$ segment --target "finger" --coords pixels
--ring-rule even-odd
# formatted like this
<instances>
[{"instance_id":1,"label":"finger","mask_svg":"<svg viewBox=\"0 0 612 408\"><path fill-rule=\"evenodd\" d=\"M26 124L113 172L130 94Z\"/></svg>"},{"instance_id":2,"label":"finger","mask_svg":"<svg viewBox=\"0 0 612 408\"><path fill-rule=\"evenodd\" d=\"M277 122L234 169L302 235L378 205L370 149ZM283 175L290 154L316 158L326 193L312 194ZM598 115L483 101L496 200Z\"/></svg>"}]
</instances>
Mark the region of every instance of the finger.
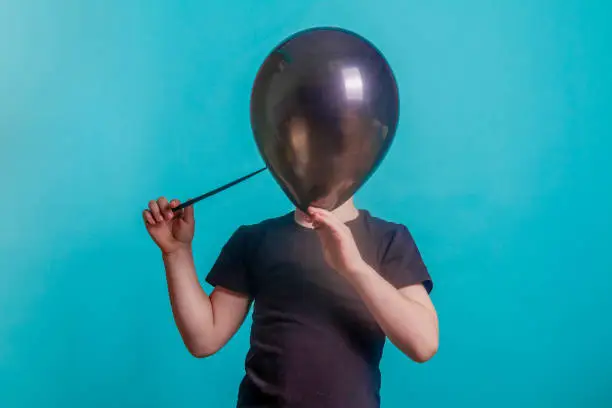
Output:
<instances>
[{"instance_id":1,"label":"finger","mask_svg":"<svg viewBox=\"0 0 612 408\"><path fill-rule=\"evenodd\" d=\"M316 216L319 214L318 209L314 207L308 207L305 213L306 217L306 220L314 225L317 218Z\"/></svg>"},{"instance_id":2,"label":"finger","mask_svg":"<svg viewBox=\"0 0 612 408\"><path fill-rule=\"evenodd\" d=\"M158 202L152 199L149 203L149 208L156 222L163 222L163 218L161 214L160 209L158 205Z\"/></svg>"},{"instance_id":3,"label":"finger","mask_svg":"<svg viewBox=\"0 0 612 408\"><path fill-rule=\"evenodd\" d=\"M310 208L309 211L311 213L311 217L315 220L317 220L322 223L331 227L339 228L344 225L334 214L326 210L318 208Z\"/></svg>"},{"instance_id":4,"label":"finger","mask_svg":"<svg viewBox=\"0 0 612 408\"><path fill-rule=\"evenodd\" d=\"M148 210L144 210L143 213L143 218L146 224L153 225L157 224L156 223L150 211Z\"/></svg>"},{"instance_id":5,"label":"finger","mask_svg":"<svg viewBox=\"0 0 612 408\"><path fill-rule=\"evenodd\" d=\"M172 211L180 205L180 201L178 199L174 199L170 201L169 206L174 217L178 218L182 218L183 214L183 210Z\"/></svg>"},{"instance_id":6,"label":"finger","mask_svg":"<svg viewBox=\"0 0 612 408\"><path fill-rule=\"evenodd\" d=\"M311 216L318 213L322 212L324 210L311 206L310 205L307 209L307 214Z\"/></svg>"},{"instance_id":7,"label":"finger","mask_svg":"<svg viewBox=\"0 0 612 408\"><path fill-rule=\"evenodd\" d=\"M166 198L161 196L158 200L158 204L160 208L160 211L163 216L166 220L171 220L173 216L170 206Z\"/></svg>"},{"instance_id":8,"label":"finger","mask_svg":"<svg viewBox=\"0 0 612 408\"><path fill-rule=\"evenodd\" d=\"M194 209L193 205L191 205L183 209L183 220L189 223L193 223L194 221Z\"/></svg>"},{"instance_id":9,"label":"finger","mask_svg":"<svg viewBox=\"0 0 612 408\"><path fill-rule=\"evenodd\" d=\"M323 211L315 211L313 217L314 220L313 225L316 229L321 230L325 230L329 231L332 235L338 239L341 239L347 235L348 227L329 211L321 210Z\"/></svg>"},{"instance_id":10,"label":"finger","mask_svg":"<svg viewBox=\"0 0 612 408\"><path fill-rule=\"evenodd\" d=\"M331 221L335 220L339 221L335 215L331 212L327 210L320 208L313 207L309 207L308 209L308 213L312 216L318 216Z\"/></svg>"},{"instance_id":11,"label":"finger","mask_svg":"<svg viewBox=\"0 0 612 408\"><path fill-rule=\"evenodd\" d=\"M309 213L305 212L304 213L300 215L303 216L303 221L308 222L306 223L311 223L313 222L312 217Z\"/></svg>"},{"instance_id":12,"label":"finger","mask_svg":"<svg viewBox=\"0 0 612 408\"><path fill-rule=\"evenodd\" d=\"M317 213L312 215L312 224L315 229L326 229L331 231L335 233L338 229L337 225L333 223L332 219L322 214Z\"/></svg>"},{"instance_id":13,"label":"finger","mask_svg":"<svg viewBox=\"0 0 612 408\"><path fill-rule=\"evenodd\" d=\"M310 212L325 213L330 213L330 212L322 208L314 206L310 206L307 208L307 212L312 213Z\"/></svg>"}]
</instances>

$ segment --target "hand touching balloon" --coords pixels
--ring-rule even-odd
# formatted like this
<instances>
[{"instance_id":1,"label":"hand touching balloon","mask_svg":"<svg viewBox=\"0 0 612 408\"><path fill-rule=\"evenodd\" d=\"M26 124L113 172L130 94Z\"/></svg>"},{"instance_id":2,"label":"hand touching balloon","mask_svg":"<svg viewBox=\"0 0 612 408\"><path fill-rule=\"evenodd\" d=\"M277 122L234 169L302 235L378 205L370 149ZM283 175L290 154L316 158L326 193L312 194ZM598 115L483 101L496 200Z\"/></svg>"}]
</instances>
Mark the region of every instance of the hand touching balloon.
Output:
<instances>
[{"instance_id":1,"label":"hand touching balloon","mask_svg":"<svg viewBox=\"0 0 612 408\"><path fill-rule=\"evenodd\" d=\"M332 213L322 209L310 207L308 213L321 241L325 258L329 265L341 274L346 275L359 271L365 264L350 229Z\"/></svg>"},{"instance_id":2,"label":"hand touching balloon","mask_svg":"<svg viewBox=\"0 0 612 408\"><path fill-rule=\"evenodd\" d=\"M189 206L176 212L172 211L181 204L178 200L173 200L169 203L166 198L162 197L156 201L152 199L149 203L149 209L143 212L143 216L147 230L154 241L165 255L170 254L182 249L190 249L194 234L195 226L193 206Z\"/></svg>"}]
</instances>

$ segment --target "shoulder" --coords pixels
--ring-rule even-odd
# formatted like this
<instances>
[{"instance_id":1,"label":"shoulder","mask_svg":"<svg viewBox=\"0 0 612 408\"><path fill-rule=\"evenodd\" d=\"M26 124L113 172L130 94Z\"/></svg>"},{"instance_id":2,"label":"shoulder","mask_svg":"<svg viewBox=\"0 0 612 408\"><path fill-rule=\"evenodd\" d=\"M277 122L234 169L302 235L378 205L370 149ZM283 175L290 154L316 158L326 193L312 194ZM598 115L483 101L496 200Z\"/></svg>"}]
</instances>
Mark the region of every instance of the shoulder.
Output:
<instances>
[{"instance_id":1,"label":"shoulder","mask_svg":"<svg viewBox=\"0 0 612 408\"><path fill-rule=\"evenodd\" d=\"M235 234L243 239L259 241L266 235L271 232L280 231L290 225L288 221L290 215L284 215L275 217L249 224L240 225L235 232Z\"/></svg>"},{"instance_id":2,"label":"shoulder","mask_svg":"<svg viewBox=\"0 0 612 408\"><path fill-rule=\"evenodd\" d=\"M369 211L363 210L365 224L372 234L381 239L389 239L398 234L405 235L410 235L408 228L405 224L400 223L384 219L371 214Z\"/></svg>"},{"instance_id":3,"label":"shoulder","mask_svg":"<svg viewBox=\"0 0 612 408\"><path fill-rule=\"evenodd\" d=\"M247 259L257 252L271 231L278 230L283 223L283 217L277 217L250 224L243 224L234 229L234 231L224 245L223 253L230 254L234 257L240 257L243 259Z\"/></svg>"},{"instance_id":4,"label":"shoulder","mask_svg":"<svg viewBox=\"0 0 612 408\"><path fill-rule=\"evenodd\" d=\"M382 259L396 252L410 252L417 246L408 228L405 224L384 219L376 216L364 210L364 224L372 241L376 243L378 258Z\"/></svg>"}]
</instances>

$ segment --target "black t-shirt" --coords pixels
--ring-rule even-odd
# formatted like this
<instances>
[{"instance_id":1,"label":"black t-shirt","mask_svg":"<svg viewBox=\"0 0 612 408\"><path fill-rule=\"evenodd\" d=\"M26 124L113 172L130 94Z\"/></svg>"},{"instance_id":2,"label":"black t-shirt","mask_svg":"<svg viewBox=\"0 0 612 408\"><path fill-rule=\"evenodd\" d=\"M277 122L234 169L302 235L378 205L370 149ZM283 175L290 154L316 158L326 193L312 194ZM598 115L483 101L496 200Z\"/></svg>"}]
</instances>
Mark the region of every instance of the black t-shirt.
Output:
<instances>
[{"instance_id":1,"label":"black t-shirt","mask_svg":"<svg viewBox=\"0 0 612 408\"><path fill-rule=\"evenodd\" d=\"M250 349L246 358L246 373L239 390L238 407L245 408L379 408L381 378L379 367L385 336L355 291L345 279L329 267L325 261L316 231L298 225L291 214L238 228L223 248L207 279L210 284L248 295L254 302ZM364 260L397 289L412 284L422 283L429 293L432 288L432 281L413 239L405 226L381 220L362 210L360 216L348 223Z\"/></svg>"}]
</instances>

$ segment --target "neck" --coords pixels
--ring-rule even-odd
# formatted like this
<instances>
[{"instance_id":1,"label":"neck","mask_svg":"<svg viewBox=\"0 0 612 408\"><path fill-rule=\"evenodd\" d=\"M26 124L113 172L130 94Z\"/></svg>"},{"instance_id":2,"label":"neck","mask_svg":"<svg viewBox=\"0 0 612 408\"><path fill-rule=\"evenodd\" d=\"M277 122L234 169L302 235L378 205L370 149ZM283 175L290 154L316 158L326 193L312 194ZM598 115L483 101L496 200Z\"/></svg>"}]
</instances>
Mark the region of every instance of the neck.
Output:
<instances>
[{"instance_id":1,"label":"neck","mask_svg":"<svg viewBox=\"0 0 612 408\"><path fill-rule=\"evenodd\" d=\"M332 211L332 212L341 222L345 223L351 221L355 219L359 216L359 211L355 206L353 198L351 198L339 207ZM296 208L294 215L295 221L300 225L305 227L312 228L312 225L309 221L309 217L302 211Z\"/></svg>"}]
</instances>

